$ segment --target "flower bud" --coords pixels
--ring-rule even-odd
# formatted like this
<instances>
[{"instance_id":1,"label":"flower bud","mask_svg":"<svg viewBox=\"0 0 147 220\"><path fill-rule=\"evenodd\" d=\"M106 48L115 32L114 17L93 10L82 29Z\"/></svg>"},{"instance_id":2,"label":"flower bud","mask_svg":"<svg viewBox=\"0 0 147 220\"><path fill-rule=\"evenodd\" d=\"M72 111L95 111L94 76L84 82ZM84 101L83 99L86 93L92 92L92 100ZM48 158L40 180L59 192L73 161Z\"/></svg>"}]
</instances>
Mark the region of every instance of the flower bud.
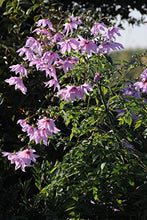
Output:
<instances>
[{"instance_id":1,"label":"flower bud","mask_svg":"<svg viewBox=\"0 0 147 220\"><path fill-rule=\"evenodd\" d=\"M94 78L95 83L96 82L100 80L101 74L99 73L97 73Z\"/></svg>"}]
</instances>

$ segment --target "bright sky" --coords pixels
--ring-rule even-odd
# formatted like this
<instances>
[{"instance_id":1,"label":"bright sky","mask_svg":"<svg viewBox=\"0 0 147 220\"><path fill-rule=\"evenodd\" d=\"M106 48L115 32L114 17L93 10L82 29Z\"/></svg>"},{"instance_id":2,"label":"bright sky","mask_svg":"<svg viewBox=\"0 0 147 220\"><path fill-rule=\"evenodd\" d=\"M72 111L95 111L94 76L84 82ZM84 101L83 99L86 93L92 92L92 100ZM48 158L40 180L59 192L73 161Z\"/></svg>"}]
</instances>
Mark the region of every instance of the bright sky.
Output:
<instances>
[{"instance_id":1,"label":"bright sky","mask_svg":"<svg viewBox=\"0 0 147 220\"><path fill-rule=\"evenodd\" d=\"M118 42L122 43L125 49L147 49L147 20L147 16L145 17L146 23L146 24L142 24L139 26L135 25L133 26L126 23L128 22L124 22L124 26L125 30L122 30L120 31L121 35L120 37L117 37L117 42ZM135 17L141 17L139 12L135 11L131 12L131 14Z\"/></svg>"}]
</instances>

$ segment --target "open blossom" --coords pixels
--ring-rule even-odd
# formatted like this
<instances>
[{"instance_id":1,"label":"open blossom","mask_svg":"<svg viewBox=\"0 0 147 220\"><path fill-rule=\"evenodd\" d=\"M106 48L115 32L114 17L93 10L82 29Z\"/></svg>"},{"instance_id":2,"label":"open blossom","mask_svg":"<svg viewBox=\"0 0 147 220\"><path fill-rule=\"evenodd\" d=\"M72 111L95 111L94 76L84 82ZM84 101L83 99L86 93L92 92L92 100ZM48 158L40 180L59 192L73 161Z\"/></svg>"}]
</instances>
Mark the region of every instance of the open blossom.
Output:
<instances>
[{"instance_id":1,"label":"open blossom","mask_svg":"<svg viewBox=\"0 0 147 220\"><path fill-rule=\"evenodd\" d=\"M46 58L45 56L43 60L43 57L37 57L37 58L32 60L29 64L29 66L31 66L36 65L36 69L41 71L45 71L46 73L46 77L52 77L56 80L57 80L56 71L55 67L52 65L48 64L48 61L50 59L46 59L49 57L47 55ZM50 61L49 62L52 62L54 58L52 56L52 60Z\"/></svg>"},{"instance_id":2,"label":"open blossom","mask_svg":"<svg viewBox=\"0 0 147 220\"><path fill-rule=\"evenodd\" d=\"M81 49L81 53L82 55L86 53L87 52L90 56L92 52L97 52L97 45L93 42L89 40L84 39L82 36L78 35L79 40L80 38L79 48Z\"/></svg>"},{"instance_id":3,"label":"open blossom","mask_svg":"<svg viewBox=\"0 0 147 220\"><path fill-rule=\"evenodd\" d=\"M44 83L46 87L50 87L54 86L54 90L55 92L56 88L59 90L60 90L60 86L57 80L53 79L51 80L47 81L49 82L44 82Z\"/></svg>"},{"instance_id":4,"label":"open blossom","mask_svg":"<svg viewBox=\"0 0 147 220\"><path fill-rule=\"evenodd\" d=\"M88 83L84 83L84 84L80 86L81 89L83 93L86 93L84 94L89 95L88 92L89 91L93 91L93 87Z\"/></svg>"},{"instance_id":5,"label":"open blossom","mask_svg":"<svg viewBox=\"0 0 147 220\"><path fill-rule=\"evenodd\" d=\"M69 54L70 53L72 48L73 49L76 51L80 50L79 49L79 43L76 39L72 38L70 39L56 43L59 45L60 45L61 48L60 51L64 56L65 54L66 50Z\"/></svg>"},{"instance_id":6,"label":"open blossom","mask_svg":"<svg viewBox=\"0 0 147 220\"><path fill-rule=\"evenodd\" d=\"M37 28L31 33L35 33L34 32L38 35L43 34L41 35L45 35L48 39L50 39L52 35L51 32L44 28L43 29Z\"/></svg>"},{"instance_id":7,"label":"open blossom","mask_svg":"<svg viewBox=\"0 0 147 220\"><path fill-rule=\"evenodd\" d=\"M47 26L48 26L50 30L53 30L51 31L56 32L56 30L54 29L52 24L51 21L50 21L46 19L41 19L36 22L38 28L39 27L43 28Z\"/></svg>"},{"instance_id":8,"label":"open blossom","mask_svg":"<svg viewBox=\"0 0 147 220\"><path fill-rule=\"evenodd\" d=\"M140 76L140 79L143 81L134 83L134 86L137 91L140 91L140 89L142 93L147 93L147 70L146 68Z\"/></svg>"},{"instance_id":9,"label":"open blossom","mask_svg":"<svg viewBox=\"0 0 147 220\"><path fill-rule=\"evenodd\" d=\"M51 37L52 44L53 43L57 43L55 42L62 41L63 40L63 36L59 33L57 33Z\"/></svg>"},{"instance_id":10,"label":"open blossom","mask_svg":"<svg viewBox=\"0 0 147 220\"><path fill-rule=\"evenodd\" d=\"M105 34L105 38L103 39L108 40L109 39L110 40L114 39L115 40L116 39L115 35L121 36L121 34L119 32L119 28L115 26L111 27L110 27L106 30Z\"/></svg>"},{"instance_id":11,"label":"open blossom","mask_svg":"<svg viewBox=\"0 0 147 220\"><path fill-rule=\"evenodd\" d=\"M33 153L36 152L34 149L26 149L26 150L15 152L17 153L3 152L2 151L3 156L7 156L9 158L7 159L11 161L11 164L15 164L15 170L19 169L20 167L22 171L25 172L25 167L30 167L31 165L32 167L31 162L36 162L36 158L40 157L39 156Z\"/></svg>"},{"instance_id":12,"label":"open blossom","mask_svg":"<svg viewBox=\"0 0 147 220\"><path fill-rule=\"evenodd\" d=\"M60 58L58 54L58 53L52 51L48 51L44 53L42 58L45 63L50 65L55 61L59 60Z\"/></svg>"},{"instance_id":13,"label":"open blossom","mask_svg":"<svg viewBox=\"0 0 147 220\"><path fill-rule=\"evenodd\" d=\"M19 123L22 128L22 131L25 132L26 132L28 128L28 124L27 124L26 120L22 119L19 119L17 122L18 125Z\"/></svg>"},{"instance_id":14,"label":"open blossom","mask_svg":"<svg viewBox=\"0 0 147 220\"><path fill-rule=\"evenodd\" d=\"M71 98L72 103L75 99L76 96L78 99L83 99L84 97L80 87L72 86L68 86L67 84L66 89L64 89L60 90L57 94L57 96L60 96L61 94L62 98L61 100L71 101L70 100Z\"/></svg>"},{"instance_id":15,"label":"open blossom","mask_svg":"<svg viewBox=\"0 0 147 220\"><path fill-rule=\"evenodd\" d=\"M73 70L74 63L75 65L79 59L75 57L69 57L65 60L61 60L61 59L58 61L54 63L61 66L57 67L59 68L63 68L65 74L66 73L67 73L69 69Z\"/></svg>"},{"instance_id":16,"label":"open blossom","mask_svg":"<svg viewBox=\"0 0 147 220\"><path fill-rule=\"evenodd\" d=\"M98 23L94 24L94 25L91 29L91 34L94 35L95 38L98 34L101 34L105 31L106 27L107 26L103 23Z\"/></svg>"},{"instance_id":17,"label":"open blossom","mask_svg":"<svg viewBox=\"0 0 147 220\"><path fill-rule=\"evenodd\" d=\"M41 43L37 41L37 40L32 37L28 37L27 41L26 42L25 47L30 48L33 52L38 53L41 57L42 53L42 50Z\"/></svg>"},{"instance_id":18,"label":"open blossom","mask_svg":"<svg viewBox=\"0 0 147 220\"><path fill-rule=\"evenodd\" d=\"M24 47L23 47L18 50L16 51L20 54L18 55L21 56L25 55L25 58L24 56L23 60L27 60L30 61L35 58L36 58L36 56L32 50L28 48Z\"/></svg>"},{"instance_id":19,"label":"open blossom","mask_svg":"<svg viewBox=\"0 0 147 220\"><path fill-rule=\"evenodd\" d=\"M123 45L119 43L115 42L111 42L107 41L109 42L105 42L100 45L99 44L98 51L98 52L102 53L106 53L109 54L111 49L114 50L120 49L124 49Z\"/></svg>"},{"instance_id":20,"label":"open blossom","mask_svg":"<svg viewBox=\"0 0 147 220\"><path fill-rule=\"evenodd\" d=\"M70 36L73 34L73 29L77 29L78 25L80 25L82 23L80 19L73 16L71 16L70 19L70 21L66 22L68 23L63 24L64 28L62 32L62 33L66 33L66 36L68 36L69 31L71 33Z\"/></svg>"},{"instance_id":21,"label":"open blossom","mask_svg":"<svg viewBox=\"0 0 147 220\"><path fill-rule=\"evenodd\" d=\"M19 77L12 77L10 78L5 80L5 82L9 83L9 85L15 85L15 90L20 89L23 94L26 94L27 90L27 89L24 85L22 81Z\"/></svg>"},{"instance_id":22,"label":"open blossom","mask_svg":"<svg viewBox=\"0 0 147 220\"><path fill-rule=\"evenodd\" d=\"M92 91L92 87L87 83L84 84L78 87L74 86L71 86L67 85L66 88L62 89L63 90L58 91L57 96L61 96L60 95L62 96L61 100L72 101L73 103L76 97L79 99L83 99L84 97L83 93L87 94L88 96L88 92L86 91Z\"/></svg>"},{"instance_id":23,"label":"open blossom","mask_svg":"<svg viewBox=\"0 0 147 220\"><path fill-rule=\"evenodd\" d=\"M24 76L27 77L27 72L26 68L22 65L20 64L16 64L18 65L13 65L8 68L12 69L9 71L13 71L16 73L14 74L19 74L21 78L22 77Z\"/></svg>"},{"instance_id":24,"label":"open blossom","mask_svg":"<svg viewBox=\"0 0 147 220\"><path fill-rule=\"evenodd\" d=\"M53 119L49 119L49 118L44 117L41 119L39 119L37 124L39 129L44 129L48 132L54 133L58 133L60 130L56 127L54 122Z\"/></svg>"},{"instance_id":25,"label":"open blossom","mask_svg":"<svg viewBox=\"0 0 147 220\"><path fill-rule=\"evenodd\" d=\"M39 67L39 70L43 71L43 69L46 73L46 77L50 76L49 77L51 78L52 76L57 82L57 79L56 70L54 66L50 65L43 65Z\"/></svg>"}]
</instances>

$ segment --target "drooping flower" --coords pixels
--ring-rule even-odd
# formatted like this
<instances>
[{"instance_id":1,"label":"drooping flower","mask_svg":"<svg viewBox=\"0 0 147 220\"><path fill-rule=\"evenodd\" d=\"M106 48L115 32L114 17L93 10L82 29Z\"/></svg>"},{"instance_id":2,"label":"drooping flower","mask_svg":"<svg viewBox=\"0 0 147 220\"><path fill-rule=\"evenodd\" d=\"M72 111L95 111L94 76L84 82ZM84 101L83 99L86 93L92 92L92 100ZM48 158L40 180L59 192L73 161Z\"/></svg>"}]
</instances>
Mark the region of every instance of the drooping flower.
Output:
<instances>
[{"instance_id":1,"label":"drooping flower","mask_svg":"<svg viewBox=\"0 0 147 220\"><path fill-rule=\"evenodd\" d=\"M134 86L137 91L141 91L143 93L147 93L147 70L146 68L140 76L140 79L143 81L134 83Z\"/></svg>"},{"instance_id":2,"label":"drooping flower","mask_svg":"<svg viewBox=\"0 0 147 220\"><path fill-rule=\"evenodd\" d=\"M57 80L53 79L51 80L47 81L49 82L44 82L44 83L46 87L50 87L54 86L54 90L55 92L56 88L59 90L60 90L60 86Z\"/></svg>"},{"instance_id":3,"label":"drooping flower","mask_svg":"<svg viewBox=\"0 0 147 220\"><path fill-rule=\"evenodd\" d=\"M54 62L52 61L56 61L60 59L59 55L58 54L58 53L52 51L48 51L44 53L42 58L45 63L50 65Z\"/></svg>"},{"instance_id":4,"label":"drooping flower","mask_svg":"<svg viewBox=\"0 0 147 220\"><path fill-rule=\"evenodd\" d=\"M62 96L61 100L71 101L70 100L71 98L72 103L75 99L76 96L78 99L83 99L84 97L82 92L80 88L81 87L72 86L68 86L67 84L66 89L65 88L59 91L58 90L57 96L61 96L60 95Z\"/></svg>"},{"instance_id":5,"label":"drooping flower","mask_svg":"<svg viewBox=\"0 0 147 220\"><path fill-rule=\"evenodd\" d=\"M17 51L19 54L19 56L23 56L25 53L25 57L22 59L25 60L31 61L31 60L36 58L36 56L31 49L24 47L23 47L18 50Z\"/></svg>"},{"instance_id":6,"label":"drooping flower","mask_svg":"<svg viewBox=\"0 0 147 220\"><path fill-rule=\"evenodd\" d=\"M29 77L27 75L27 71L25 67L23 65L19 64L15 65L13 65L8 68L12 69L9 71L13 71L16 73L14 74L19 74L20 76L21 77L26 76L24 77Z\"/></svg>"},{"instance_id":7,"label":"drooping flower","mask_svg":"<svg viewBox=\"0 0 147 220\"><path fill-rule=\"evenodd\" d=\"M119 43L115 42L111 42L107 41L108 42L105 42L100 45L99 44L98 51L98 52L102 53L106 53L109 54L111 49L114 50L120 49L124 49L123 45Z\"/></svg>"},{"instance_id":8,"label":"drooping flower","mask_svg":"<svg viewBox=\"0 0 147 220\"><path fill-rule=\"evenodd\" d=\"M76 39L73 38L63 41L58 42L57 44L60 45L61 48L60 51L64 56L65 54L66 50L69 54L70 53L72 48L73 49L76 51L80 50L79 49L79 43Z\"/></svg>"},{"instance_id":9,"label":"drooping flower","mask_svg":"<svg viewBox=\"0 0 147 220\"><path fill-rule=\"evenodd\" d=\"M84 84L80 86L81 89L83 93L86 93L84 94L89 95L88 91L93 91L93 87L88 83L84 83Z\"/></svg>"},{"instance_id":10,"label":"drooping flower","mask_svg":"<svg viewBox=\"0 0 147 220\"><path fill-rule=\"evenodd\" d=\"M50 30L53 30L51 31L56 32L56 30L54 29L52 24L51 21L50 21L46 19L41 19L36 22L38 28L39 27L43 28L47 26L48 26Z\"/></svg>"},{"instance_id":11,"label":"drooping flower","mask_svg":"<svg viewBox=\"0 0 147 220\"><path fill-rule=\"evenodd\" d=\"M115 40L116 39L115 35L121 36L120 31L119 33L119 28L115 26L111 27L109 27L106 31L104 37L105 35L104 40L110 40L114 39Z\"/></svg>"},{"instance_id":12,"label":"drooping flower","mask_svg":"<svg viewBox=\"0 0 147 220\"><path fill-rule=\"evenodd\" d=\"M58 133L60 130L56 127L54 122L53 119L49 119L49 118L44 117L41 119L39 119L37 124L39 129L45 129L45 131L52 133Z\"/></svg>"},{"instance_id":13,"label":"drooping flower","mask_svg":"<svg viewBox=\"0 0 147 220\"><path fill-rule=\"evenodd\" d=\"M78 87L79 86L71 86L67 85L66 88L62 89L63 90L58 91L57 96L61 96L60 95L62 96L61 100L72 101L73 103L76 97L79 99L82 99L82 101L84 97L83 93L87 94L88 96L88 91L92 91L92 87L87 83L86 83L82 85Z\"/></svg>"},{"instance_id":14,"label":"drooping flower","mask_svg":"<svg viewBox=\"0 0 147 220\"><path fill-rule=\"evenodd\" d=\"M22 128L22 131L25 132L26 132L28 128L28 124L27 124L26 120L22 119L19 119L17 122L18 125L19 123Z\"/></svg>"},{"instance_id":15,"label":"drooping flower","mask_svg":"<svg viewBox=\"0 0 147 220\"><path fill-rule=\"evenodd\" d=\"M45 35L48 39L50 39L52 35L51 32L44 28L43 29L37 28L31 33L36 33L38 35L43 34L41 35Z\"/></svg>"},{"instance_id":16,"label":"drooping flower","mask_svg":"<svg viewBox=\"0 0 147 220\"><path fill-rule=\"evenodd\" d=\"M32 37L28 37L27 41L26 42L25 47L30 48L33 52L38 53L41 57L42 53L42 48L41 43L36 40L36 39Z\"/></svg>"},{"instance_id":17,"label":"drooping flower","mask_svg":"<svg viewBox=\"0 0 147 220\"><path fill-rule=\"evenodd\" d=\"M68 36L69 31L70 33L70 37L73 33L73 29L77 29L78 25L80 25L82 23L80 19L75 17L72 15L67 23L63 24L64 28L62 32L62 33L66 33L66 36Z\"/></svg>"},{"instance_id":18,"label":"drooping flower","mask_svg":"<svg viewBox=\"0 0 147 220\"><path fill-rule=\"evenodd\" d=\"M25 172L25 167L32 167L31 162L36 162L36 158L40 157L39 156L33 153L36 152L34 149L26 149L26 150L15 152L17 153L3 152L2 151L3 156L7 156L9 158L7 159L11 161L11 164L15 164L15 170L19 169L20 167L22 171Z\"/></svg>"},{"instance_id":19,"label":"drooping flower","mask_svg":"<svg viewBox=\"0 0 147 220\"><path fill-rule=\"evenodd\" d=\"M98 34L103 34L104 30L105 32L106 26L104 23L97 23L95 24L94 25L91 29L91 34L94 35L95 38Z\"/></svg>"},{"instance_id":20,"label":"drooping flower","mask_svg":"<svg viewBox=\"0 0 147 220\"><path fill-rule=\"evenodd\" d=\"M26 94L27 90L27 89L24 85L22 81L19 77L10 77L10 78L5 80L5 82L9 83L9 85L15 85L15 90L20 89L23 94Z\"/></svg>"},{"instance_id":21,"label":"drooping flower","mask_svg":"<svg viewBox=\"0 0 147 220\"><path fill-rule=\"evenodd\" d=\"M44 65L40 67L39 66L39 70L42 70L43 72L43 69L46 73L46 77L50 76L49 77L51 78L52 76L57 82L57 79L56 70L54 66L50 65Z\"/></svg>"},{"instance_id":22,"label":"drooping flower","mask_svg":"<svg viewBox=\"0 0 147 220\"><path fill-rule=\"evenodd\" d=\"M58 61L54 63L61 66L57 67L59 68L63 68L65 74L66 73L67 73L69 69L73 70L74 63L75 65L79 59L75 57L69 57L65 60L61 60L61 59Z\"/></svg>"},{"instance_id":23,"label":"drooping flower","mask_svg":"<svg viewBox=\"0 0 147 220\"><path fill-rule=\"evenodd\" d=\"M40 157L39 156L33 153L37 151L33 149L25 149L27 150L19 151L17 152L17 156L23 160L27 166L30 166L31 164L31 162L36 162L36 158Z\"/></svg>"},{"instance_id":24,"label":"drooping flower","mask_svg":"<svg viewBox=\"0 0 147 220\"><path fill-rule=\"evenodd\" d=\"M86 52L90 55L91 55L93 51L94 53L97 52L97 45L93 42L89 40L84 39L82 36L78 35L79 40L80 38L79 48L81 49L81 53L82 55L86 53Z\"/></svg>"},{"instance_id":25,"label":"drooping flower","mask_svg":"<svg viewBox=\"0 0 147 220\"><path fill-rule=\"evenodd\" d=\"M53 35L51 39L52 43L57 43L55 42L62 41L63 40L63 36L59 33L55 33L57 34Z\"/></svg>"}]
</instances>

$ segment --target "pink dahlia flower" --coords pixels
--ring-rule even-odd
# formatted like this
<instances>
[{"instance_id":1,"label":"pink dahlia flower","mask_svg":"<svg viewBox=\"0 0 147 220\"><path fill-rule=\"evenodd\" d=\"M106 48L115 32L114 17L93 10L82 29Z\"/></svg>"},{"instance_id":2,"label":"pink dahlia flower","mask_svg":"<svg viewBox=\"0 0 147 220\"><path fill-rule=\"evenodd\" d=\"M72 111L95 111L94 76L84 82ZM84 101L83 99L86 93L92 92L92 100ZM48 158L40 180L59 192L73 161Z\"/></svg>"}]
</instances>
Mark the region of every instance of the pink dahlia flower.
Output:
<instances>
[{"instance_id":1,"label":"pink dahlia flower","mask_svg":"<svg viewBox=\"0 0 147 220\"><path fill-rule=\"evenodd\" d=\"M24 85L22 81L19 77L12 77L10 78L5 80L5 82L9 83L9 85L15 85L15 90L20 89L23 94L26 94L27 90L27 89Z\"/></svg>"}]
</instances>

